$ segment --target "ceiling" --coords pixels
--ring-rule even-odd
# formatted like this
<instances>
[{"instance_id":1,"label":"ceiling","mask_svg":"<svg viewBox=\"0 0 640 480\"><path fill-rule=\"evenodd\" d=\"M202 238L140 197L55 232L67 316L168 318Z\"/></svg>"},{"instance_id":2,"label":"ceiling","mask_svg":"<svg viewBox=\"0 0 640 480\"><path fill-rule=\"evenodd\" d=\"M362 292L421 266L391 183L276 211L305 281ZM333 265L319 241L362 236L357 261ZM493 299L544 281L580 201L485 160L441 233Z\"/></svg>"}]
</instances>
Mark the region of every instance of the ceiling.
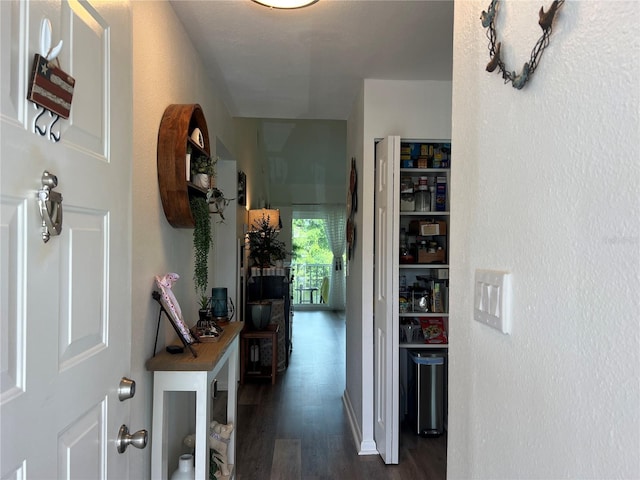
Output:
<instances>
[{"instance_id":1,"label":"ceiling","mask_svg":"<svg viewBox=\"0 0 640 480\"><path fill-rule=\"evenodd\" d=\"M171 4L203 60L205 68L232 116L261 118L346 120L364 79L411 80L452 80L453 0L320 0L308 8L293 10L269 9L250 0L171 0Z\"/></svg>"}]
</instances>

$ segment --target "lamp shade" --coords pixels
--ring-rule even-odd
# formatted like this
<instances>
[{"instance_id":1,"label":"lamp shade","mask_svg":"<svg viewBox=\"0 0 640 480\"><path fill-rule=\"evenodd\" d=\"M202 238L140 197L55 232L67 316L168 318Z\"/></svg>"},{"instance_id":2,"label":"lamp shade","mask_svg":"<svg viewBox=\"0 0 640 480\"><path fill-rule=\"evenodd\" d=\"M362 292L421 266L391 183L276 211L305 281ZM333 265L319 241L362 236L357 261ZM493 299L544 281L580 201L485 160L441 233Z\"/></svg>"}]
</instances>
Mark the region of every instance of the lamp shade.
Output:
<instances>
[{"instance_id":1,"label":"lamp shade","mask_svg":"<svg viewBox=\"0 0 640 480\"><path fill-rule=\"evenodd\" d=\"M249 210L248 215L248 223L249 231L253 231L257 230L263 219L268 220L269 226L275 230L279 230L279 210L275 209L266 209L261 209Z\"/></svg>"}]
</instances>

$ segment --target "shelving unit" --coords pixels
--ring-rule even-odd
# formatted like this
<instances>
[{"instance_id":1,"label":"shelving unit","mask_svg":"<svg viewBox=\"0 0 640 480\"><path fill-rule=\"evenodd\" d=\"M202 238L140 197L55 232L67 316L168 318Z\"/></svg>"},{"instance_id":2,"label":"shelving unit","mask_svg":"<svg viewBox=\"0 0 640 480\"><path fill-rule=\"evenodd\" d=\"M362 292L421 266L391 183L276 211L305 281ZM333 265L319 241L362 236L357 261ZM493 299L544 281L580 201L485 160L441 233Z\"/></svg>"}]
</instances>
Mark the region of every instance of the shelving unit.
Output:
<instances>
[{"instance_id":1,"label":"shelving unit","mask_svg":"<svg viewBox=\"0 0 640 480\"><path fill-rule=\"evenodd\" d=\"M164 212L168 221L172 226L180 228L194 228L194 220L191 212L190 199L194 196L205 196L207 191L186 180L187 176L186 156L188 144L191 148L192 156L198 154L210 157L210 144L206 121L201 107L197 104L172 104L166 108L161 121L158 136L157 159L157 166L159 189ZM196 128L200 129L204 142L204 148L191 139L191 134Z\"/></svg>"},{"instance_id":2,"label":"shelving unit","mask_svg":"<svg viewBox=\"0 0 640 480\"><path fill-rule=\"evenodd\" d=\"M209 452L208 443L212 396L211 388L212 382L220 372L226 371L227 379L236 379L238 374L239 346L240 333L243 327L243 322L231 322L226 327L218 342L193 344L197 354L196 358L188 352L173 355L163 350L146 362L146 370L153 372L153 437L151 455L151 479L166 479L169 475L168 463L169 446L168 437L171 433L168 424L168 410L171 405L168 396L175 392L195 392L195 403L193 407L195 416L195 478L201 479L208 478L209 466ZM229 381L227 400L227 423L237 424L237 387L235 381ZM227 454L229 464L235 464L236 439L236 429L234 429L229 440Z\"/></svg>"},{"instance_id":3,"label":"shelving unit","mask_svg":"<svg viewBox=\"0 0 640 480\"><path fill-rule=\"evenodd\" d=\"M400 199L397 213L400 219L398 235L400 248L398 268L399 276L397 324L400 329L400 349L447 349L449 315L448 311L449 245L449 223L450 143L438 141L410 141L401 140L401 163L399 183L396 187ZM418 201L416 193L419 187L422 192L427 192L428 203ZM415 325L410 331L402 325ZM409 193L409 184L414 192ZM423 228L419 222L426 224ZM422 168L417 167L419 162Z\"/></svg>"}]
</instances>

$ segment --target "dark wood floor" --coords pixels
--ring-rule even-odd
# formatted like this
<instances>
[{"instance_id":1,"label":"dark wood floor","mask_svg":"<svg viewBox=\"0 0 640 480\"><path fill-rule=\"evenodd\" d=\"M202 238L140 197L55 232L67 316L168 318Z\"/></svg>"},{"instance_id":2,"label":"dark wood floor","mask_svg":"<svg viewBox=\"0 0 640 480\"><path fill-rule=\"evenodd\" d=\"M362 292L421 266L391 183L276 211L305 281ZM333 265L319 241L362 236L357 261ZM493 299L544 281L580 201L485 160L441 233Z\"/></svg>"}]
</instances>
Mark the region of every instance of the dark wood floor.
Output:
<instances>
[{"instance_id":1,"label":"dark wood floor","mask_svg":"<svg viewBox=\"0 0 640 480\"><path fill-rule=\"evenodd\" d=\"M358 456L341 398L345 387L345 330L343 317L330 312L295 312L293 327L293 350L288 370L279 374L275 386L267 381L257 381L239 386L238 409L236 475L238 480L351 479L375 480L382 479L417 479L444 480L446 476L446 436L435 438L421 438L404 429L400 437L400 465L385 465L379 456Z\"/></svg>"}]
</instances>

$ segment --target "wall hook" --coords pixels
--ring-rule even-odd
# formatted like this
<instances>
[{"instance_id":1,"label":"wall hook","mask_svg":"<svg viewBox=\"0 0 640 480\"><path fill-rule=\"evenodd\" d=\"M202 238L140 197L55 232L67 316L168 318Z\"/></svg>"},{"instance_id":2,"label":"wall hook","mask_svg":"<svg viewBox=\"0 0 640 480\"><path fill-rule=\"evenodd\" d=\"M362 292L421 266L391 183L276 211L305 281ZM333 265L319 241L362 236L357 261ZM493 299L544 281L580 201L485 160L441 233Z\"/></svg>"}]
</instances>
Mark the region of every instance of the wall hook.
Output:
<instances>
[{"instance_id":1,"label":"wall hook","mask_svg":"<svg viewBox=\"0 0 640 480\"><path fill-rule=\"evenodd\" d=\"M62 205L63 198L61 194L52 190L59 184L56 176L45 170L42 176L42 187L38 192L38 200L40 213L42 220L42 240L47 243L51 235L59 235L61 231L63 214Z\"/></svg>"}]
</instances>

